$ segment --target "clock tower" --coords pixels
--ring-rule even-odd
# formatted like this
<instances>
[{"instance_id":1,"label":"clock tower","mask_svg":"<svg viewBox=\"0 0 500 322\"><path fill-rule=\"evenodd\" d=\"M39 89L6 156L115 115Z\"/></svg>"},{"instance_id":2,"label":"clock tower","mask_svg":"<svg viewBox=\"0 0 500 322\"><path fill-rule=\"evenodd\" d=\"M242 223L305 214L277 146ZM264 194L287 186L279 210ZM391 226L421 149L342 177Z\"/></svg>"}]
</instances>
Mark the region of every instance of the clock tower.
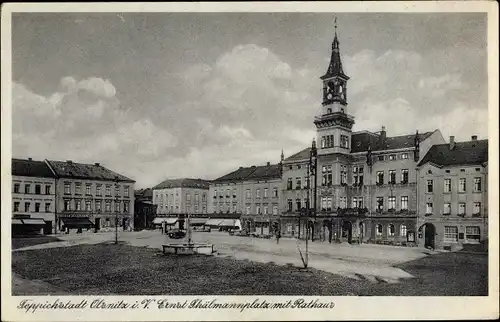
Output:
<instances>
[{"instance_id":1,"label":"clock tower","mask_svg":"<svg viewBox=\"0 0 500 322\"><path fill-rule=\"evenodd\" d=\"M317 141L319 144L318 154L329 154L333 153L350 154L350 148L352 127L354 123L354 117L347 114L347 84L349 77L344 73L340 56L339 45L336 22L335 23L335 31L330 62L326 74L319 78L323 81L322 102L320 115L315 118L314 122L317 128Z\"/></svg>"}]
</instances>

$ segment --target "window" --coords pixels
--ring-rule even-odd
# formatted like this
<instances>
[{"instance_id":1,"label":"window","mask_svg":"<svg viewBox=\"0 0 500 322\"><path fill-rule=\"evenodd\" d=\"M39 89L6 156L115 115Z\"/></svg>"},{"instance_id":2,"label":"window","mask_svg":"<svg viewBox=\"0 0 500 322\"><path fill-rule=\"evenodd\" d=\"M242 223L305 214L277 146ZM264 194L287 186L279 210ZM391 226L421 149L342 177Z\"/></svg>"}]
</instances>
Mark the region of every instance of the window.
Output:
<instances>
[{"instance_id":1,"label":"window","mask_svg":"<svg viewBox=\"0 0 500 322\"><path fill-rule=\"evenodd\" d=\"M357 208L357 202L358 204L357 198L358 197L352 197L352 208Z\"/></svg>"},{"instance_id":2,"label":"window","mask_svg":"<svg viewBox=\"0 0 500 322\"><path fill-rule=\"evenodd\" d=\"M91 200L86 200L85 203L85 209L86 211L90 211L92 210L91 207Z\"/></svg>"},{"instance_id":3,"label":"window","mask_svg":"<svg viewBox=\"0 0 500 322\"><path fill-rule=\"evenodd\" d=\"M35 184L35 194L41 194L41 185L37 184L36 186Z\"/></svg>"},{"instance_id":4,"label":"window","mask_svg":"<svg viewBox=\"0 0 500 322\"><path fill-rule=\"evenodd\" d=\"M206 202L206 193L203 193L202 196L202 202ZM234 198L236 195L236 188L234 191Z\"/></svg>"},{"instance_id":5,"label":"window","mask_svg":"<svg viewBox=\"0 0 500 322\"><path fill-rule=\"evenodd\" d=\"M347 184L347 166L341 165L341 174L340 172L341 185L343 185Z\"/></svg>"},{"instance_id":6,"label":"window","mask_svg":"<svg viewBox=\"0 0 500 322\"><path fill-rule=\"evenodd\" d=\"M376 180L376 184L381 185L384 183L384 171L377 171L376 176L377 174Z\"/></svg>"},{"instance_id":7,"label":"window","mask_svg":"<svg viewBox=\"0 0 500 322\"><path fill-rule=\"evenodd\" d=\"M451 212L451 203L444 203L444 207L443 214L445 215L449 215Z\"/></svg>"},{"instance_id":8,"label":"window","mask_svg":"<svg viewBox=\"0 0 500 322\"><path fill-rule=\"evenodd\" d=\"M432 214L433 212L433 203L426 203L426 214Z\"/></svg>"},{"instance_id":9,"label":"window","mask_svg":"<svg viewBox=\"0 0 500 322\"><path fill-rule=\"evenodd\" d=\"M264 215L267 215L268 213L268 206L264 206Z\"/></svg>"},{"instance_id":10,"label":"window","mask_svg":"<svg viewBox=\"0 0 500 322\"><path fill-rule=\"evenodd\" d=\"M186 211L188 214L191 213L191 206L190 205L186 205Z\"/></svg>"},{"instance_id":11,"label":"window","mask_svg":"<svg viewBox=\"0 0 500 322\"><path fill-rule=\"evenodd\" d=\"M340 208L345 209L347 206L347 197L340 197Z\"/></svg>"},{"instance_id":12,"label":"window","mask_svg":"<svg viewBox=\"0 0 500 322\"><path fill-rule=\"evenodd\" d=\"M465 178L461 178L459 182L459 192L465 192L466 190L466 180Z\"/></svg>"},{"instance_id":13,"label":"window","mask_svg":"<svg viewBox=\"0 0 500 322\"><path fill-rule=\"evenodd\" d=\"M401 172L401 183L403 184L407 184L409 180L409 170L407 169L402 169Z\"/></svg>"},{"instance_id":14,"label":"window","mask_svg":"<svg viewBox=\"0 0 500 322\"><path fill-rule=\"evenodd\" d=\"M333 178L332 173L332 166L330 165L326 166L323 166L322 169L322 185L325 186L331 186L333 181L332 178Z\"/></svg>"},{"instance_id":15,"label":"window","mask_svg":"<svg viewBox=\"0 0 500 322\"><path fill-rule=\"evenodd\" d=\"M345 135L341 135L340 138L340 145L343 149L344 148L348 149L349 147L349 140L348 136Z\"/></svg>"},{"instance_id":16,"label":"window","mask_svg":"<svg viewBox=\"0 0 500 322\"><path fill-rule=\"evenodd\" d=\"M384 206L384 201L383 203L384 198L382 197L378 197L376 198L377 202L377 209L379 212L383 210Z\"/></svg>"},{"instance_id":17,"label":"window","mask_svg":"<svg viewBox=\"0 0 500 322\"><path fill-rule=\"evenodd\" d=\"M408 159L408 154L407 153L403 153L402 155L401 153L401 158L404 159Z\"/></svg>"},{"instance_id":18,"label":"window","mask_svg":"<svg viewBox=\"0 0 500 322\"><path fill-rule=\"evenodd\" d=\"M379 155L377 159L379 160L377 161L384 161L385 160L384 155Z\"/></svg>"},{"instance_id":19,"label":"window","mask_svg":"<svg viewBox=\"0 0 500 322\"><path fill-rule=\"evenodd\" d=\"M105 210L106 212L110 212L111 210L111 202L110 200L106 200L105 205Z\"/></svg>"},{"instance_id":20,"label":"window","mask_svg":"<svg viewBox=\"0 0 500 322\"><path fill-rule=\"evenodd\" d=\"M195 203L199 203L199 195L196 193L194 196Z\"/></svg>"},{"instance_id":21,"label":"window","mask_svg":"<svg viewBox=\"0 0 500 322\"><path fill-rule=\"evenodd\" d=\"M212 198L216 199L217 197L217 191L215 188L214 193L214 197Z\"/></svg>"},{"instance_id":22,"label":"window","mask_svg":"<svg viewBox=\"0 0 500 322\"><path fill-rule=\"evenodd\" d=\"M383 228L381 224L377 224L376 229L376 235L378 236L382 236Z\"/></svg>"},{"instance_id":23,"label":"window","mask_svg":"<svg viewBox=\"0 0 500 322\"><path fill-rule=\"evenodd\" d=\"M459 215L463 215L465 214L465 210L466 208L465 203L459 203L458 206L458 213Z\"/></svg>"},{"instance_id":24,"label":"window","mask_svg":"<svg viewBox=\"0 0 500 322\"><path fill-rule=\"evenodd\" d=\"M91 195L91 184L86 184L86 190L85 194L87 195Z\"/></svg>"},{"instance_id":25,"label":"window","mask_svg":"<svg viewBox=\"0 0 500 322\"><path fill-rule=\"evenodd\" d=\"M389 155L389 160L392 161L396 160L396 155Z\"/></svg>"},{"instance_id":26,"label":"window","mask_svg":"<svg viewBox=\"0 0 500 322\"><path fill-rule=\"evenodd\" d=\"M67 182L65 182L64 185L64 194L71 194L71 183Z\"/></svg>"},{"instance_id":27,"label":"window","mask_svg":"<svg viewBox=\"0 0 500 322\"><path fill-rule=\"evenodd\" d=\"M124 212L128 213L129 211L129 202L127 201L128 202L124 202Z\"/></svg>"},{"instance_id":28,"label":"window","mask_svg":"<svg viewBox=\"0 0 500 322\"><path fill-rule=\"evenodd\" d=\"M277 205L273 205L272 212L273 215L277 215L278 213L278 207Z\"/></svg>"},{"instance_id":29,"label":"window","mask_svg":"<svg viewBox=\"0 0 500 322\"><path fill-rule=\"evenodd\" d=\"M96 200L95 203L95 209L96 211L100 211L101 209L101 200Z\"/></svg>"},{"instance_id":30,"label":"window","mask_svg":"<svg viewBox=\"0 0 500 322\"><path fill-rule=\"evenodd\" d=\"M301 202L300 198L299 200L298 198L296 201L296 210L299 211L300 211L302 207Z\"/></svg>"},{"instance_id":31,"label":"window","mask_svg":"<svg viewBox=\"0 0 500 322\"><path fill-rule=\"evenodd\" d=\"M250 189L246 189L246 198L249 199L251 198L251 193Z\"/></svg>"},{"instance_id":32,"label":"window","mask_svg":"<svg viewBox=\"0 0 500 322\"><path fill-rule=\"evenodd\" d=\"M445 179L444 182L444 193L450 193L451 191L451 179Z\"/></svg>"},{"instance_id":33,"label":"window","mask_svg":"<svg viewBox=\"0 0 500 322\"><path fill-rule=\"evenodd\" d=\"M322 197L321 202L322 206L321 206L323 211L331 211L332 209L332 198L330 197Z\"/></svg>"},{"instance_id":34,"label":"window","mask_svg":"<svg viewBox=\"0 0 500 322\"><path fill-rule=\"evenodd\" d=\"M293 203L292 199L288 199L287 202L288 206L288 210L290 213L293 209Z\"/></svg>"},{"instance_id":35,"label":"window","mask_svg":"<svg viewBox=\"0 0 500 322\"><path fill-rule=\"evenodd\" d=\"M30 194L30 184L25 184L25 194Z\"/></svg>"},{"instance_id":36,"label":"window","mask_svg":"<svg viewBox=\"0 0 500 322\"><path fill-rule=\"evenodd\" d=\"M40 212L40 205L42 204L38 203L35 203L35 211L36 213Z\"/></svg>"},{"instance_id":37,"label":"window","mask_svg":"<svg viewBox=\"0 0 500 322\"><path fill-rule=\"evenodd\" d=\"M247 206L246 209L246 214L249 215L250 213L250 206Z\"/></svg>"},{"instance_id":38,"label":"window","mask_svg":"<svg viewBox=\"0 0 500 322\"><path fill-rule=\"evenodd\" d=\"M67 199L65 199L64 202L64 210L67 211L71 210L71 201Z\"/></svg>"},{"instance_id":39,"label":"window","mask_svg":"<svg viewBox=\"0 0 500 322\"><path fill-rule=\"evenodd\" d=\"M79 211L80 209L81 211L81 200L77 199L75 202L75 210Z\"/></svg>"},{"instance_id":40,"label":"window","mask_svg":"<svg viewBox=\"0 0 500 322\"><path fill-rule=\"evenodd\" d=\"M15 212L19 212L19 210L20 202L14 202L14 206L13 209L14 207L13 211Z\"/></svg>"},{"instance_id":41,"label":"window","mask_svg":"<svg viewBox=\"0 0 500 322\"><path fill-rule=\"evenodd\" d=\"M96 184L96 196L102 196L102 187L99 183L97 186Z\"/></svg>"},{"instance_id":42,"label":"window","mask_svg":"<svg viewBox=\"0 0 500 322\"><path fill-rule=\"evenodd\" d=\"M120 202L115 202L115 212L120 212Z\"/></svg>"},{"instance_id":43,"label":"window","mask_svg":"<svg viewBox=\"0 0 500 322\"><path fill-rule=\"evenodd\" d=\"M328 135L326 136L322 136L321 139L321 148L329 148L334 147L334 136L332 135Z\"/></svg>"},{"instance_id":44,"label":"window","mask_svg":"<svg viewBox=\"0 0 500 322\"><path fill-rule=\"evenodd\" d=\"M129 186L124 186L124 195L125 197L129 197L130 196L129 191Z\"/></svg>"},{"instance_id":45,"label":"window","mask_svg":"<svg viewBox=\"0 0 500 322\"><path fill-rule=\"evenodd\" d=\"M474 192L481 192L481 179L480 177L476 177L475 179L474 177Z\"/></svg>"},{"instance_id":46,"label":"window","mask_svg":"<svg viewBox=\"0 0 500 322\"><path fill-rule=\"evenodd\" d=\"M25 207L24 211L27 212L31 211L30 210L30 202L25 202L24 207L25 205Z\"/></svg>"},{"instance_id":47,"label":"window","mask_svg":"<svg viewBox=\"0 0 500 322\"><path fill-rule=\"evenodd\" d=\"M297 169L301 169L301 165L299 165L301 164L297 165Z\"/></svg>"},{"instance_id":48,"label":"window","mask_svg":"<svg viewBox=\"0 0 500 322\"><path fill-rule=\"evenodd\" d=\"M106 196L111 196L111 185L106 185L105 190Z\"/></svg>"},{"instance_id":49,"label":"window","mask_svg":"<svg viewBox=\"0 0 500 322\"><path fill-rule=\"evenodd\" d=\"M433 193L433 180L427 180L427 193Z\"/></svg>"},{"instance_id":50,"label":"window","mask_svg":"<svg viewBox=\"0 0 500 322\"><path fill-rule=\"evenodd\" d=\"M261 210L260 205L257 205L256 208L256 212L257 214L261 214Z\"/></svg>"},{"instance_id":51,"label":"window","mask_svg":"<svg viewBox=\"0 0 500 322\"><path fill-rule=\"evenodd\" d=\"M226 198L230 198L231 194L231 189L226 189Z\"/></svg>"},{"instance_id":52,"label":"window","mask_svg":"<svg viewBox=\"0 0 500 322\"><path fill-rule=\"evenodd\" d=\"M75 183L75 194L77 195L81 195L81 183Z\"/></svg>"},{"instance_id":53,"label":"window","mask_svg":"<svg viewBox=\"0 0 500 322\"><path fill-rule=\"evenodd\" d=\"M396 207L396 198L395 196L392 196L388 197L388 209L390 210L394 210Z\"/></svg>"},{"instance_id":54,"label":"window","mask_svg":"<svg viewBox=\"0 0 500 322\"><path fill-rule=\"evenodd\" d=\"M407 210L408 208L408 203L409 197L407 196L401 196L401 210Z\"/></svg>"},{"instance_id":55,"label":"window","mask_svg":"<svg viewBox=\"0 0 500 322\"><path fill-rule=\"evenodd\" d=\"M186 195L186 201L190 201L191 200L190 195L188 192Z\"/></svg>"},{"instance_id":56,"label":"window","mask_svg":"<svg viewBox=\"0 0 500 322\"><path fill-rule=\"evenodd\" d=\"M392 236L391 237L395 236L395 226L392 224L391 223L388 227L388 236Z\"/></svg>"},{"instance_id":57,"label":"window","mask_svg":"<svg viewBox=\"0 0 500 322\"><path fill-rule=\"evenodd\" d=\"M481 203L479 202L474 202L473 205L473 214L476 215L480 214L481 212Z\"/></svg>"},{"instance_id":58,"label":"window","mask_svg":"<svg viewBox=\"0 0 500 322\"><path fill-rule=\"evenodd\" d=\"M363 183L363 178L364 170L363 166L354 166L353 169L353 185L356 186L361 186Z\"/></svg>"},{"instance_id":59,"label":"window","mask_svg":"<svg viewBox=\"0 0 500 322\"><path fill-rule=\"evenodd\" d=\"M445 170L445 173L450 173L450 170Z\"/></svg>"},{"instance_id":60,"label":"window","mask_svg":"<svg viewBox=\"0 0 500 322\"><path fill-rule=\"evenodd\" d=\"M292 190L293 180L292 178L288 178L287 183L287 190Z\"/></svg>"},{"instance_id":61,"label":"window","mask_svg":"<svg viewBox=\"0 0 500 322\"><path fill-rule=\"evenodd\" d=\"M256 189L256 198L260 198L260 189Z\"/></svg>"},{"instance_id":62,"label":"window","mask_svg":"<svg viewBox=\"0 0 500 322\"><path fill-rule=\"evenodd\" d=\"M395 184L396 182L396 171L394 170L389 170L389 184Z\"/></svg>"},{"instance_id":63,"label":"window","mask_svg":"<svg viewBox=\"0 0 500 322\"><path fill-rule=\"evenodd\" d=\"M51 186L49 185L45 185L45 193L46 195L50 195L51 193Z\"/></svg>"},{"instance_id":64,"label":"window","mask_svg":"<svg viewBox=\"0 0 500 322\"><path fill-rule=\"evenodd\" d=\"M456 226L445 226L444 241L447 242L454 242L458 241L458 227Z\"/></svg>"},{"instance_id":65,"label":"window","mask_svg":"<svg viewBox=\"0 0 500 322\"><path fill-rule=\"evenodd\" d=\"M203 214L206 214L207 210L205 204L204 206L203 204L202 209Z\"/></svg>"},{"instance_id":66,"label":"window","mask_svg":"<svg viewBox=\"0 0 500 322\"><path fill-rule=\"evenodd\" d=\"M296 180L296 189L298 190L302 188L301 185L301 177L297 177Z\"/></svg>"},{"instance_id":67,"label":"window","mask_svg":"<svg viewBox=\"0 0 500 322\"><path fill-rule=\"evenodd\" d=\"M119 185L115 185L115 196L120 196L120 187Z\"/></svg>"},{"instance_id":68,"label":"window","mask_svg":"<svg viewBox=\"0 0 500 322\"><path fill-rule=\"evenodd\" d=\"M268 188L264 188L263 193L263 198L268 198Z\"/></svg>"},{"instance_id":69,"label":"window","mask_svg":"<svg viewBox=\"0 0 500 322\"><path fill-rule=\"evenodd\" d=\"M273 197L276 198L278 197L278 188L274 187L276 188L273 188Z\"/></svg>"},{"instance_id":70,"label":"window","mask_svg":"<svg viewBox=\"0 0 500 322\"><path fill-rule=\"evenodd\" d=\"M14 186L13 192L15 193L19 193L20 191L20 185L19 183L15 183Z\"/></svg>"},{"instance_id":71,"label":"window","mask_svg":"<svg viewBox=\"0 0 500 322\"><path fill-rule=\"evenodd\" d=\"M400 234L401 236L406 237L407 235L407 226L405 224L401 224L400 229Z\"/></svg>"},{"instance_id":72,"label":"window","mask_svg":"<svg viewBox=\"0 0 500 322\"><path fill-rule=\"evenodd\" d=\"M472 241L479 242L480 240L480 228L477 226L466 226L466 238L468 241Z\"/></svg>"}]
</instances>

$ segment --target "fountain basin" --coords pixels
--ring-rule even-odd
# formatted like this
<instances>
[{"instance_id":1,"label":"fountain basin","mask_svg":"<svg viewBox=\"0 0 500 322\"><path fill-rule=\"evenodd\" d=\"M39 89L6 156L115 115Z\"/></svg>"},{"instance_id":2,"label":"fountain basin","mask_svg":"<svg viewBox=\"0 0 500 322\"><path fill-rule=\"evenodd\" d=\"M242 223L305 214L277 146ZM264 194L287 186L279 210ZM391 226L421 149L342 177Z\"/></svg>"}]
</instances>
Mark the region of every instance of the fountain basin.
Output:
<instances>
[{"instance_id":1,"label":"fountain basin","mask_svg":"<svg viewBox=\"0 0 500 322\"><path fill-rule=\"evenodd\" d=\"M215 252L214 248L212 244L198 243L174 243L170 244L162 244L163 250L163 254L189 255L200 254L211 255Z\"/></svg>"}]
</instances>

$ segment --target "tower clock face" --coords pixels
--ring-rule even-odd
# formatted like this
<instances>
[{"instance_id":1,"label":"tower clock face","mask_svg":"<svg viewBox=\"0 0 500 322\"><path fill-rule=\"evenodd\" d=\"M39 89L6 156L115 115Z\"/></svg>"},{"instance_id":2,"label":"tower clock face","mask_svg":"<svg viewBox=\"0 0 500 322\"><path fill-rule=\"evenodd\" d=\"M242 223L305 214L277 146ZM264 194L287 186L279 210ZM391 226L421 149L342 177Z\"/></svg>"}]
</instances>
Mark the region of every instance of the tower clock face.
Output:
<instances>
[{"instance_id":1,"label":"tower clock face","mask_svg":"<svg viewBox=\"0 0 500 322\"><path fill-rule=\"evenodd\" d=\"M342 85L339 85L339 93L343 93L343 89Z\"/></svg>"},{"instance_id":2,"label":"tower clock face","mask_svg":"<svg viewBox=\"0 0 500 322\"><path fill-rule=\"evenodd\" d=\"M332 99L333 96L331 92L330 91L327 95L327 99Z\"/></svg>"},{"instance_id":3,"label":"tower clock face","mask_svg":"<svg viewBox=\"0 0 500 322\"><path fill-rule=\"evenodd\" d=\"M329 90L332 91L334 90L335 86L334 82L329 82L328 85Z\"/></svg>"}]
</instances>

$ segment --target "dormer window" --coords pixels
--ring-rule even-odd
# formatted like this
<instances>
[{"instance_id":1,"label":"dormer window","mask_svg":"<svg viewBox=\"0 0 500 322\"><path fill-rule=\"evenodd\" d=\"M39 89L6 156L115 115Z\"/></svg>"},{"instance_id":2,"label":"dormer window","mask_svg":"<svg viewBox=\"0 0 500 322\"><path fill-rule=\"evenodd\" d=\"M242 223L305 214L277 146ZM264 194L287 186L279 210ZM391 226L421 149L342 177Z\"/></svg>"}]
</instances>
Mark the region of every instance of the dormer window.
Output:
<instances>
[{"instance_id":1,"label":"dormer window","mask_svg":"<svg viewBox=\"0 0 500 322\"><path fill-rule=\"evenodd\" d=\"M332 113L332 109L330 108L327 109L327 114L331 114Z\"/></svg>"},{"instance_id":2,"label":"dormer window","mask_svg":"<svg viewBox=\"0 0 500 322\"><path fill-rule=\"evenodd\" d=\"M343 108L341 108L341 113L345 113L345 109Z\"/></svg>"}]
</instances>

